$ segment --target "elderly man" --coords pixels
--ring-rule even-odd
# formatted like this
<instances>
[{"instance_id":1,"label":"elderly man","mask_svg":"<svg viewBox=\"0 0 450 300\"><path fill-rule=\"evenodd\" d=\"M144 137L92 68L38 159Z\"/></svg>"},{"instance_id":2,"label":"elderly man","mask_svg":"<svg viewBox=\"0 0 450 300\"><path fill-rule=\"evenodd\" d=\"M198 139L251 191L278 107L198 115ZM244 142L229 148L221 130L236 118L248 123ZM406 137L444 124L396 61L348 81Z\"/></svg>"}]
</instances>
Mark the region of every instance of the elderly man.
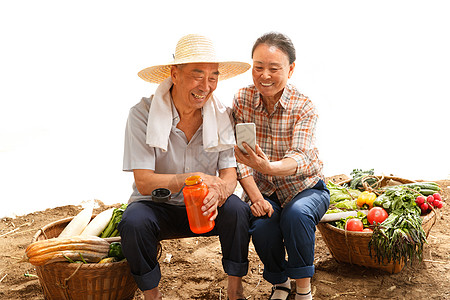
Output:
<instances>
[{"instance_id":1,"label":"elderly man","mask_svg":"<svg viewBox=\"0 0 450 300\"><path fill-rule=\"evenodd\" d=\"M249 225L250 211L249 206L233 193L237 183L236 166L233 149L234 144L234 135L228 109L221 104L213 94L219 80L227 79L242 73L249 69L250 65L242 62L223 62L216 59L212 42L205 37L198 35L187 35L179 40L172 63L145 68L137 74L147 82L160 83L154 95L149 98L144 98L130 110L126 128L124 159L123 171L132 171L134 175L133 191L127 208L119 225L123 249L138 287L143 291L146 299L161 299L162 295L158 288L161 274L157 258L157 246L160 240L177 237L199 236L190 230L186 210L181 191L186 178L193 175L199 175L207 186L209 191L203 202L202 210L204 215L215 221L214 229L202 236L219 235L223 255L222 262L224 270L228 277L228 296L230 300L243 298L242 277L247 274L248 266ZM161 202L152 196L152 191L158 188L165 188L171 191L172 197Z\"/></svg>"}]
</instances>

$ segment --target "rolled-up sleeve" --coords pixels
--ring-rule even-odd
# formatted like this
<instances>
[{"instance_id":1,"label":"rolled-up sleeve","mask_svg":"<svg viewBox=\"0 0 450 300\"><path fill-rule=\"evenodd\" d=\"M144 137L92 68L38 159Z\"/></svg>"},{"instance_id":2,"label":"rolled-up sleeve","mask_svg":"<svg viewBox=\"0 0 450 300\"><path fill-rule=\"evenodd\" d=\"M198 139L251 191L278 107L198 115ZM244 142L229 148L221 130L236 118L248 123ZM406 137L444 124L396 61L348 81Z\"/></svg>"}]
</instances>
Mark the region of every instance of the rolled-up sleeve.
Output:
<instances>
[{"instance_id":1,"label":"rolled-up sleeve","mask_svg":"<svg viewBox=\"0 0 450 300\"><path fill-rule=\"evenodd\" d=\"M296 174L310 176L316 174L321 168L320 162L317 155L317 151L314 145L315 133L318 116L313 106L306 105L303 113L295 124L292 134L292 146L290 150L286 152L285 157L294 159L297 163L297 169Z\"/></svg>"},{"instance_id":2,"label":"rolled-up sleeve","mask_svg":"<svg viewBox=\"0 0 450 300\"><path fill-rule=\"evenodd\" d=\"M234 154L234 149L226 149L228 150L221 151L219 155L218 166L218 170L229 168L233 168L237 167L237 165L236 160Z\"/></svg>"},{"instance_id":3,"label":"rolled-up sleeve","mask_svg":"<svg viewBox=\"0 0 450 300\"><path fill-rule=\"evenodd\" d=\"M148 169L155 170L155 150L153 147L149 147L146 143L146 132L148 113L148 109L145 109L146 104L144 100L139 103L130 109L125 131L123 166L123 171L131 171L134 169Z\"/></svg>"}]
</instances>

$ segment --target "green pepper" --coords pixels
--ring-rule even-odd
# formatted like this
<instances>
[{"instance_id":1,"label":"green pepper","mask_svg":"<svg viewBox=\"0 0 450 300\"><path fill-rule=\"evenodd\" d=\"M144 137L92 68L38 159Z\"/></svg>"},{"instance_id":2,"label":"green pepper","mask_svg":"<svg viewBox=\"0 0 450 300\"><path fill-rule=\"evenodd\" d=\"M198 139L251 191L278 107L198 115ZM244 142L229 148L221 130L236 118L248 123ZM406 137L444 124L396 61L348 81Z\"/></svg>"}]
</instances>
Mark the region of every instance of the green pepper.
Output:
<instances>
[{"instance_id":1,"label":"green pepper","mask_svg":"<svg viewBox=\"0 0 450 300\"><path fill-rule=\"evenodd\" d=\"M108 255L110 257L115 257L119 261L125 258L122 251L121 243L119 242L112 242L110 245Z\"/></svg>"},{"instance_id":2,"label":"green pepper","mask_svg":"<svg viewBox=\"0 0 450 300\"><path fill-rule=\"evenodd\" d=\"M382 207L383 202L381 202L383 201L378 199L374 201L373 204L374 207Z\"/></svg>"}]
</instances>

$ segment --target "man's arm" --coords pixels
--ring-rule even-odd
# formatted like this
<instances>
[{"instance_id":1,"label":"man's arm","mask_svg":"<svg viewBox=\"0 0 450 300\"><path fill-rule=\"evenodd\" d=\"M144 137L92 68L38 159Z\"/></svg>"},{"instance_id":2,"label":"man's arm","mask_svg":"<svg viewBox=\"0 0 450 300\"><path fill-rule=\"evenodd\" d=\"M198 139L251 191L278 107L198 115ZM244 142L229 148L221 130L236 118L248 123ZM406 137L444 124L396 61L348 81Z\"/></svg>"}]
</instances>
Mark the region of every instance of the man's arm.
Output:
<instances>
[{"instance_id":1,"label":"man's arm","mask_svg":"<svg viewBox=\"0 0 450 300\"><path fill-rule=\"evenodd\" d=\"M179 174L156 174L153 170L141 169L137 169L133 170L136 186L139 192L143 195L150 195L153 190L157 188L168 188L173 194L179 191L183 185L186 178L190 176L196 175L200 176L208 187L209 192L208 193L204 200L202 210L204 211L204 215L208 215L214 213L212 220L218 215L216 211L218 206L222 206L225 201L235 190L237 183L236 167L219 170L219 176L214 176L199 172Z\"/></svg>"},{"instance_id":2,"label":"man's arm","mask_svg":"<svg viewBox=\"0 0 450 300\"><path fill-rule=\"evenodd\" d=\"M195 173L177 174L160 174L156 173L152 170L146 169L134 169L133 171L136 187L141 195L150 195L154 189L161 188L165 188L169 189L173 194L179 191L183 185L186 178L194 174Z\"/></svg>"}]
</instances>

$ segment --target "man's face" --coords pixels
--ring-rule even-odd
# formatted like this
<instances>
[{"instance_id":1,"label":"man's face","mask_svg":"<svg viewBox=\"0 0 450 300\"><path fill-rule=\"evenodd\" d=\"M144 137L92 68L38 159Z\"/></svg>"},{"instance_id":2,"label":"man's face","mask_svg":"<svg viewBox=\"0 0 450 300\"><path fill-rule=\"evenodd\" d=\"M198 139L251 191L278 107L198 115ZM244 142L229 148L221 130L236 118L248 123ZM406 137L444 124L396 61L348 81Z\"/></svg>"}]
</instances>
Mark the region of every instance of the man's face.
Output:
<instances>
[{"instance_id":1,"label":"man's face","mask_svg":"<svg viewBox=\"0 0 450 300\"><path fill-rule=\"evenodd\" d=\"M202 107L209 98L217 86L219 74L217 63L188 63L190 64L181 65L172 67L171 75L174 86L173 89L173 95L176 101L189 108L198 109Z\"/></svg>"}]
</instances>

